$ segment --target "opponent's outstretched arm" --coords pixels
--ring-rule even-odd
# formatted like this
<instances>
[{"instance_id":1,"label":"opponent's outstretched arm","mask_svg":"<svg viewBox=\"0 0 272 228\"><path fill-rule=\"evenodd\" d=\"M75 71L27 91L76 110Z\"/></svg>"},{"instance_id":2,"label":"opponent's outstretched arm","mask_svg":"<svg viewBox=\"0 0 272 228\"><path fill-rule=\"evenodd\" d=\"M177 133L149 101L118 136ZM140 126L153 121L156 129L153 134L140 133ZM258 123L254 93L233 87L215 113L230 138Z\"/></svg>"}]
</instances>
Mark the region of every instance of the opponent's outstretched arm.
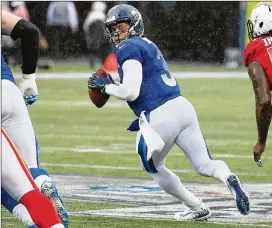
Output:
<instances>
[{"instance_id":1,"label":"opponent's outstretched arm","mask_svg":"<svg viewBox=\"0 0 272 228\"><path fill-rule=\"evenodd\" d=\"M270 85L263 69L260 63L256 61L252 61L248 66L248 73L251 79L255 95L256 105L256 118L258 133L258 140L254 148L254 158L257 163L260 159L261 155L265 149L267 137L272 115L271 94L271 90Z\"/></svg>"},{"instance_id":2,"label":"opponent's outstretched arm","mask_svg":"<svg viewBox=\"0 0 272 228\"><path fill-rule=\"evenodd\" d=\"M28 104L32 104L34 102L38 99L38 92L35 80L35 73L37 65L38 60L39 48L39 32L36 26L30 22L23 19L6 11L2 11L2 25L1 29L3 35L9 35L14 41L21 37L21 46L23 63L22 64L22 80L19 87L25 98L25 102Z\"/></svg>"}]
</instances>

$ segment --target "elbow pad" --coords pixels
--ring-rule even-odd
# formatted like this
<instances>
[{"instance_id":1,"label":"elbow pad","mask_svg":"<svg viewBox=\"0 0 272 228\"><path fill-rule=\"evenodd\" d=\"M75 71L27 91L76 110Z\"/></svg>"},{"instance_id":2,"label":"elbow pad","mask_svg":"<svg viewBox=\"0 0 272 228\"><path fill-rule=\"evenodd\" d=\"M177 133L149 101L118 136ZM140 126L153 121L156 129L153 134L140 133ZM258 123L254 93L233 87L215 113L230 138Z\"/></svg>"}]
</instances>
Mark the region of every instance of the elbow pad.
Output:
<instances>
[{"instance_id":1,"label":"elbow pad","mask_svg":"<svg viewBox=\"0 0 272 228\"><path fill-rule=\"evenodd\" d=\"M18 21L14 27L10 35L10 37L14 40L19 39L17 38L31 37L35 37L39 42L39 32L36 26L33 24L23 19L22 19Z\"/></svg>"},{"instance_id":2,"label":"elbow pad","mask_svg":"<svg viewBox=\"0 0 272 228\"><path fill-rule=\"evenodd\" d=\"M25 74L31 74L35 73L37 65L38 60L39 48L39 31L35 25L23 19L22 19L17 22L10 35L11 38L15 40L19 38L21 38L21 46L23 63L22 64L22 73Z\"/></svg>"}]
</instances>

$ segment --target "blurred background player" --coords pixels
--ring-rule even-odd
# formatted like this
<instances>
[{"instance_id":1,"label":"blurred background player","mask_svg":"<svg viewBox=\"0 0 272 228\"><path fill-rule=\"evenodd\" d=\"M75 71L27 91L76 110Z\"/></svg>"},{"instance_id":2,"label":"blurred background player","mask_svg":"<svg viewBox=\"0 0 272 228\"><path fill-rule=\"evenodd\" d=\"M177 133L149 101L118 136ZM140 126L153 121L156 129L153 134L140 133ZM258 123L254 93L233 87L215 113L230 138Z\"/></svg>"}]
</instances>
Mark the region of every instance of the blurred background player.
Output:
<instances>
[{"instance_id":1,"label":"blurred background player","mask_svg":"<svg viewBox=\"0 0 272 228\"><path fill-rule=\"evenodd\" d=\"M22 62L22 57L20 48L21 46L21 40L19 39L18 38L15 42L11 37L7 36L2 36L2 54L7 64L15 66L21 66ZM11 13L27 21L31 21L26 3L23 1L17 2L19 1L13 1L9 2L2 2L2 9ZM47 40L46 39L43 35L40 29L39 32L39 40L40 38L39 47L40 55L44 55L47 54L48 46ZM46 61L44 60L41 62L38 61L37 66L38 68L43 69L49 69L50 67L50 61ZM12 57L12 61L10 61L10 57Z\"/></svg>"},{"instance_id":2,"label":"blurred background player","mask_svg":"<svg viewBox=\"0 0 272 228\"><path fill-rule=\"evenodd\" d=\"M83 29L85 34L86 43L88 48L90 52L90 56L89 63L91 68L95 68L97 61L100 66L104 63L105 59L109 52L110 47L110 43L107 37L104 23L106 16L106 12L107 6L105 2L95 2L92 4L92 8L91 10L87 16L83 25Z\"/></svg>"},{"instance_id":3,"label":"blurred background player","mask_svg":"<svg viewBox=\"0 0 272 228\"><path fill-rule=\"evenodd\" d=\"M244 52L244 61L245 65L248 69L249 76L252 82L256 103L256 118L258 134L258 139L253 149L254 159L258 166L262 167L261 154L265 151L268 132L272 115L271 95L272 89L272 4L261 3L256 5L252 12L251 16L247 23L248 35L251 41L247 46Z\"/></svg>"},{"instance_id":4,"label":"blurred background player","mask_svg":"<svg viewBox=\"0 0 272 228\"><path fill-rule=\"evenodd\" d=\"M78 30L78 16L76 8L74 2L64 2L60 1L58 2L50 2L47 10L46 19L46 24L48 27L50 32L49 47L51 47L51 53L52 57L61 58L67 58L70 51L73 52L75 47L75 43L73 37Z\"/></svg>"},{"instance_id":5,"label":"blurred background player","mask_svg":"<svg viewBox=\"0 0 272 228\"><path fill-rule=\"evenodd\" d=\"M232 191L238 209L240 213L245 215L249 213L250 209L249 197L243 188L237 175L233 174L229 169L225 162L218 160L212 160L204 138L201 131L195 111L191 103L185 98L180 95L180 89L175 79L172 75L164 58L158 47L144 36L144 26L141 14L137 9L129 5L122 4L116 6L109 10L106 19L106 26L108 34L111 39L116 45L116 53L118 60L118 71L121 84L119 85L114 84L110 78L100 76L95 74L89 79L88 83L89 89L100 89L102 92L126 101L135 114L139 119L135 121L130 125L129 130L134 131L138 131L136 140L137 150L145 170L149 173L162 189L185 204L188 208L185 212L175 214L175 218L183 220L207 220L211 215L210 209L199 199L188 190L181 182L177 175L165 167L165 160L167 155L174 144L177 144L189 159L194 169L200 174L205 176L214 177L222 181Z\"/></svg>"},{"instance_id":6,"label":"blurred background player","mask_svg":"<svg viewBox=\"0 0 272 228\"><path fill-rule=\"evenodd\" d=\"M1 55L1 68L2 90L2 110L1 114L2 120L2 127L11 140L15 144L26 163L36 184L43 194L46 195L58 211L59 216L66 227L68 227L68 217L67 212L59 196L56 188L47 172L39 167L39 150L37 140L26 105L32 105L38 98L38 92L35 79L36 79L35 73L38 59L39 45L39 37L38 30L35 25L8 12L2 10L2 34L8 35L15 40L21 37L21 46L23 62L22 63L22 79L18 88L15 83L13 74ZM33 223L24 206L14 199L2 188L1 195L1 204L5 207L17 218L29 227Z\"/></svg>"},{"instance_id":7,"label":"blurred background player","mask_svg":"<svg viewBox=\"0 0 272 228\"><path fill-rule=\"evenodd\" d=\"M1 128L1 134L2 144L1 152L2 164L1 162L2 178L1 185L14 199L24 205L27 209L30 214L33 221L34 221L32 227L36 227L34 223L41 228L64 228L64 227L59 218L55 208L48 199L40 192L35 183L28 169L20 155L17 149L5 131ZM14 87L13 92L19 96L20 96L20 91ZM23 100L22 96L20 100ZM4 104L6 107L7 103ZM6 80L4 83L6 84Z\"/></svg>"},{"instance_id":8,"label":"blurred background player","mask_svg":"<svg viewBox=\"0 0 272 228\"><path fill-rule=\"evenodd\" d=\"M13 1L9 2L10 4L11 12L15 15L27 21L31 20L30 19L28 10L24 1Z\"/></svg>"},{"instance_id":9,"label":"blurred background player","mask_svg":"<svg viewBox=\"0 0 272 228\"><path fill-rule=\"evenodd\" d=\"M18 39L15 42L11 37L7 36L4 36L4 40L9 38L12 44L13 45L7 46L6 43L3 45L2 46L3 49L2 49L5 60L8 63L6 64L10 64L9 57L9 56L13 56L13 65L15 65L17 66L22 64L21 51L20 53L21 41L22 40ZM27 21L30 21L29 13L27 8L25 2L21 1L22 2L16 1L10 1L12 2L8 2L9 10L9 12Z\"/></svg>"}]
</instances>

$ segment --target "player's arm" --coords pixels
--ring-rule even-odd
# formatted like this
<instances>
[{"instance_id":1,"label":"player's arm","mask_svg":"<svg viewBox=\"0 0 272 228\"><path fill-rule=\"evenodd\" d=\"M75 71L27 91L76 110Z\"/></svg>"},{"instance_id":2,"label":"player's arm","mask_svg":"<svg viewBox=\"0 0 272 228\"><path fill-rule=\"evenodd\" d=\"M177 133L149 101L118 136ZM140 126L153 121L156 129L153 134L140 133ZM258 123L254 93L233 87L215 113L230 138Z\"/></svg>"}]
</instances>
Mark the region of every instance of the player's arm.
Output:
<instances>
[{"instance_id":1,"label":"player's arm","mask_svg":"<svg viewBox=\"0 0 272 228\"><path fill-rule=\"evenodd\" d=\"M35 73L38 59L39 45L39 33L37 27L31 23L17 16L5 11L2 11L2 34L7 35L9 35L12 39L17 40L15 39L21 38L21 46L23 58L22 70L23 74L31 74Z\"/></svg>"},{"instance_id":2,"label":"player's arm","mask_svg":"<svg viewBox=\"0 0 272 228\"><path fill-rule=\"evenodd\" d=\"M143 71L142 62L143 62L141 49L136 46L131 44L126 43L119 47L118 47L117 51L118 61L122 68L123 74L123 79L120 85L113 84L109 79L105 78L93 78L89 81L91 89L101 89L102 92L116 97L123 100L129 101L133 101L137 99L139 95L143 77Z\"/></svg>"},{"instance_id":3,"label":"player's arm","mask_svg":"<svg viewBox=\"0 0 272 228\"><path fill-rule=\"evenodd\" d=\"M270 85L263 69L260 63L256 61L254 61L248 64L248 72L251 79L255 95L256 105L256 118L258 133L258 140L254 148L254 158L256 162L260 161L261 154L264 152L266 144L267 137L272 115L271 94Z\"/></svg>"},{"instance_id":4,"label":"player's arm","mask_svg":"<svg viewBox=\"0 0 272 228\"><path fill-rule=\"evenodd\" d=\"M39 48L39 32L36 26L30 22L27 21L17 16L5 11L2 11L2 34L10 36L13 40L21 39L22 61L23 59L22 68L22 80L19 87L23 94L23 96L29 100L25 100L27 104L31 104L38 99L38 93L36 84L35 79L35 73L37 65L38 60Z\"/></svg>"},{"instance_id":5,"label":"player's arm","mask_svg":"<svg viewBox=\"0 0 272 228\"><path fill-rule=\"evenodd\" d=\"M114 84L110 84L106 86L105 91L108 94L116 97L123 100L132 101L136 100L138 98L142 81L142 76L143 78L142 71L142 65L139 61L134 59L130 59L125 61L122 66L123 74L123 83L119 85Z\"/></svg>"},{"instance_id":6,"label":"player's arm","mask_svg":"<svg viewBox=\"0 0 272 228\"><path fill-rule=\"evenodd\" d=\"M271 96L270 85L266 77L263 69L259 62L255 61L252 61L248 66L248 72L251 79L255 95L256 105L256 117L258 132L258 141L261 143L266 143L266 142L268 131L270 124L272 115Z\"/></svg>"}]
</instances>

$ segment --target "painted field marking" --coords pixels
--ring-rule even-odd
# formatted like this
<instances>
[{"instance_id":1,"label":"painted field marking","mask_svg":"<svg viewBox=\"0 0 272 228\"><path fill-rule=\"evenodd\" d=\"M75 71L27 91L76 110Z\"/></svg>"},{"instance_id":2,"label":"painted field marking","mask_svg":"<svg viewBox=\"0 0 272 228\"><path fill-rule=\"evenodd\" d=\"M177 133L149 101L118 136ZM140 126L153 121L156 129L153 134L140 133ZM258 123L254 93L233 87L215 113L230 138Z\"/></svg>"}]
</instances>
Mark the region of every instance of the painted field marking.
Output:
<instances>
[{"instance_id":1,"label":"painted field marking","mask_svg":"<svg viewBox=\"0 0 272 228\"><path fill-rule=\"evenodd\" d=\"M205 78L208 78L213 79L211 78L218 79L235 78L239 78L248 79L249 78L247 73L246 70L243 72L238 71L228 72L191 72L193 71L187 72L172 72L172 74L175 78L180 79ZM58 73L42 73L40 72L35 74L37 74L37 80L42 79L72 79L76 80L81 79L88 79L90 76L90 72L76 72L68 73L70 72ZM14 73L14 77L17 79L21 79L21 73ZM114 79L118 78L118 74L114 72L111 74Z\"/></svg>"},{"instance_id":2,"label":"painted field marking","mask_svg":"<svg viewBox=\"0 0 272 228\"><path fill-rule=\"evenodd\" d=\"M70 152L81 153L95 153L116 154L126 154L137 155L134 149L136 148L130 146L130 144L126 144L123 148L119 147L110 146L106 148L99 148L91 146L83 148L79 148L59 147L40 147L40 150L44 152L68 151ZM247 155L227 154L220 154L212 153L212 157L217 158L231 158L235 159L239 158L244 159L253 159L253 155ZM174 152L170 152L169 155L172 156L178 156L185 157L184 153L181 151L180 153ZM272 156L266 156L267 159L272 159Z\"/></svg>"},{"instance_id":3,"label":"painted field marking","mask_svg":"<svg viewBox=\"0 0 272 228\"><path fill-rule=\"evenodd\" d=\"M206 136L206 141L209 146L213 145L215 146L219 146L236 145L234 146L241 145L249 145L250 147L250 151L251 151L255 141L251 140L242 140L232 139L234 140L227 139L229 140L211 139L207 137ZM97 135L91 134L86 134L88 133L82 134L47 134L49 133L43 134L42 133L38 135L40 136L38 137L51 138L55 138L74 139L89 139L89 140L93 139L97 139ZM128 136L120 135L114 136L116 135L103 135L103 140L121 141L124 142L130 141L132 146L134 144L135 140L135 136L136 135L132 134ZM270 141L269 139L268 142Z\"/></svg>"},{"instance_id":4,"label":"painted field marking","mask_svg":"<svg viewBox=\"0 0 272 228\"><path fill-rule=\"evenodd\" d=\"M46 163L42 162L41 165L41 166L54 167L66 167L81 168L100 169L120 170L125 170L142 171L143 169L139 167L123 166L113 166L95 165L77 164L62 164L50 163ZM267 174L249 173L237 172L237 175L244 176L257 176L268 177L272 177L272 174ZM193 170L185 169L171 169L173 172L178 173L197 173Z\"/></svg>"},{"instance_id":5,"label":"painted field marking","mask_svg":"<svg viewBox=\"0 0 272 228\"><path fill-rule=\"evenodd\" d=\"M78 176L54 175L52 177L64 199L71 200L86 201L110 204L129 205L120 208L104 209L95 210L90 208L79 212L70 212L70 215L79 216L93 216L119 218L138 219L169 220L174 220L173 215L177 212L183 211L187 208L177 200L162 190L157 188L158 186L154 180L149 179L124 178L85 176ZM262 222L272 222L272 199L271 195L272 189L272 184L253 184L243 183L244 187L249 193L251 201L251 213L246 216L241 215L236 209L235 202L231 193L227 187L222 183L216 184L184 182L187 188L200 198L209 206L212 212L212 216L208 221L212 223L225 224L235 224L239 225L246 224L258 224Z\"/></svg>"},{"instance_id":6,"label":"painted field marking","mask_svg":"<svg viewBox=\"0 0 272 228\"><path fill-rule=\"evenodd\" d=\"M59 101L41 100L37 102L39 102L39 105L48 106L56 106L61 107L66 106L70 107L71 106L86 106L88 107L93 106L95 107L91 101L89 100L79 100ZM119 102L111 101L106 103L105 107L109 107L126 108L130 109L129 108L126 102Z\"/></svg>"}]
</instances>

